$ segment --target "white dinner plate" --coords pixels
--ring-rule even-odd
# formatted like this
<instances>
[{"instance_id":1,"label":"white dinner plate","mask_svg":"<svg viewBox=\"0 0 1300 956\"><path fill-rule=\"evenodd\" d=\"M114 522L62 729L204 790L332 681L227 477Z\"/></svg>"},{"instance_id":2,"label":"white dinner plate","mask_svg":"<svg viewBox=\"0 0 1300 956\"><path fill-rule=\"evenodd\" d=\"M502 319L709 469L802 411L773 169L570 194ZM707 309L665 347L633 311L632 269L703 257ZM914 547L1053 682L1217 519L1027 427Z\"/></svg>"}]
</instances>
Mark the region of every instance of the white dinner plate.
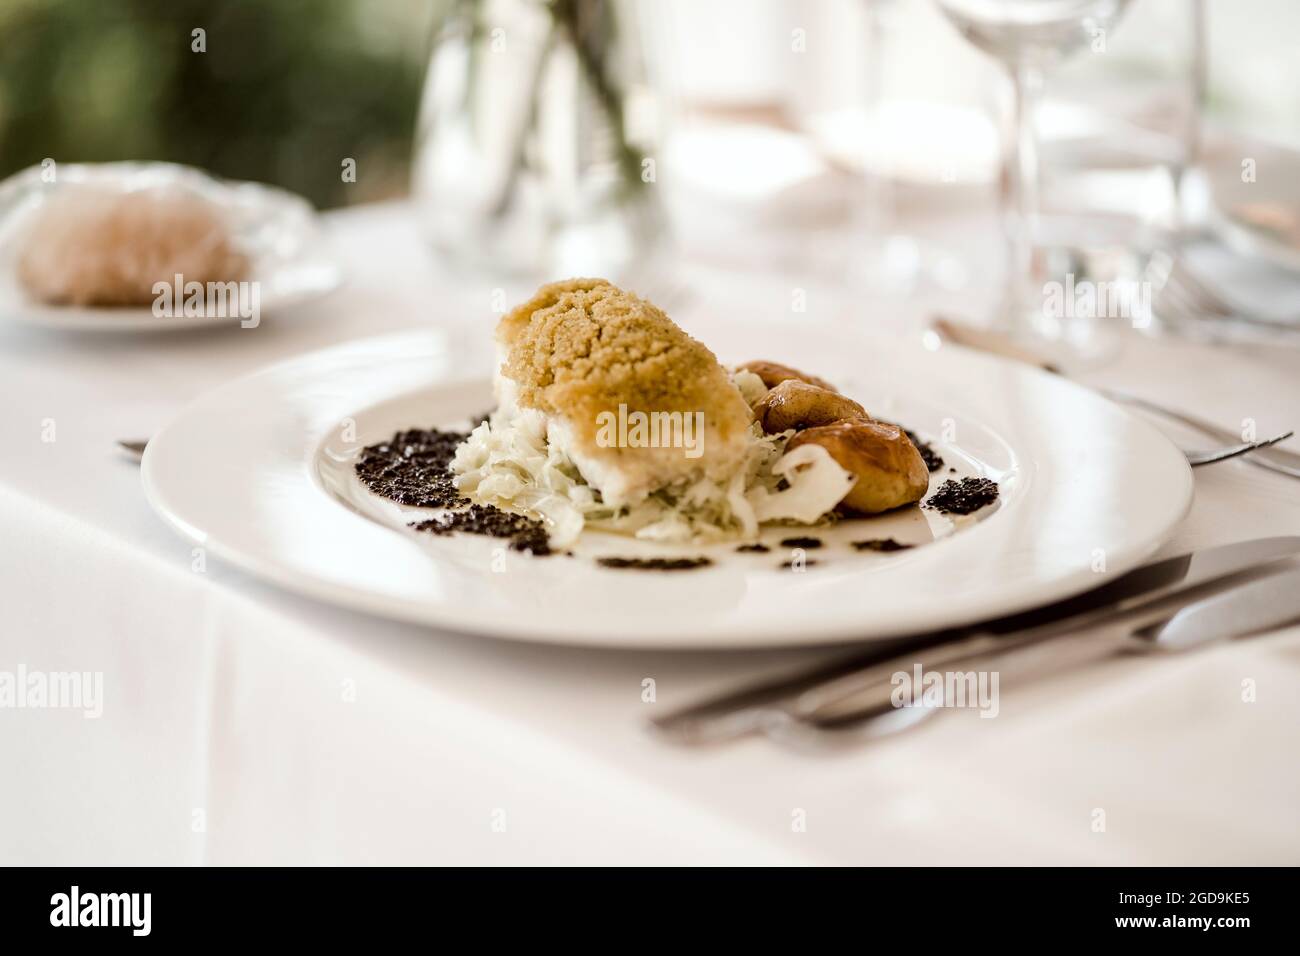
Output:
<instances>
[{"instance_id":1,"label":"white dinner plate","mask_svg":"<svg viewBox=\"0 0 1300 956\"><path fill-rule=\"evenodd\" d=\"M113 188L134 189L175 183L201 194L222 208L238 245L250 255L251 267L245 279L259 283L259 319L326 294L340 286L341 272L326 243L315 211L306 200L282 189L251 182L234 182L215 179L199 170L173 164L124 162L101 164L63 164L56 167L55 183L44 182L42 167L30 167L0 183L0 318L56 329L126 333L204 328L241 322L240 315L155 315L150 307L55 306L32 300L18 279L16 266L29 230L52 188L75 184L104 184Z\"/></svg>"},{"instance_id":2,"label":"white dinner plate","mask_svg":"<svg viewBox=\"0 0 1300 956\"><path fill-rule=\"evenodd\" d=\"M948 346L934 353L912 342L713 327L704 338L725 363L766 357L828 377L880 418L895 420L925 435L946 460L931 485L956 475L983 474L999 482L999 503L959 520L922 508L811 531L771 529L769 554L737 553L732 545L705 547L650 544L615 535L585 533L572 556L536 557L504 549L500 540L463 535L440 537L407 528L415 513L369 494L350 469L361 447L387 440L397 429L455 425L490 406L488 343L456 343L439 332L418 332L358 341L296 358L220 387L197 400L149 442L142 471L148 501L171 526L212 555L291 590L365 612L462 631L530 640L615 647L736 648L868 640L955 625L1009 613L1081 592L1139 564L1168 537L1189 508L1193 480L1184 456L1159 431L1082 387L1034 369ZM645 555L713 557L711 567L675 572L609 569L595 563L595 555ZM848 542L881 536L924 545L892 553L856 552ZM817 550L781 546L779 540L802 533L825 539Z\"/></svg>"}]
</instances>

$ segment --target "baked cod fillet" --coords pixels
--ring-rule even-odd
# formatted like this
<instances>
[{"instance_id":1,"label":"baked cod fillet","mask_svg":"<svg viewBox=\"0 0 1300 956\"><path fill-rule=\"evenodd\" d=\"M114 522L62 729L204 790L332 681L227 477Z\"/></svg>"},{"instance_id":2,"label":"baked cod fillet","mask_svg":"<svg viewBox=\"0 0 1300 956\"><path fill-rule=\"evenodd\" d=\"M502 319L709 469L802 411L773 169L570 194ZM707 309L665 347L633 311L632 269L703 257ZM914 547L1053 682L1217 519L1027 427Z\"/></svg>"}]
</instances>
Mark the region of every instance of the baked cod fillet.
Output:
<instances>
[{"instance_id":1,"label":"baked cod fillet","mask_svg":"<svg viewBox=\"0 0 1300 956\"><path fill-rule=\"evenodd\" d=\"M547 415L547 440L567 453L586 482L613 508L637 503L659 488L705 478L724 483L743 465L750 440L752 414L748 404L709 348L687 335L655 305L599 279L574 279L544 286L537 295L502 318L496 336L503 355L497 391L497 400ZM619 434L618 425L637 415L664 424L653 447L643 435Z\"/></svg>"},{"instance_id":2,"label":"baked cod fillet","mask_svg":"<svg viewBox=\"0 0 1300 956\"><path fill-rule=\"evenodd\" d=\"M727 372L708 348L688 335L653 304L602 279L580 278L550 284L499 320L495 335L499 361L494 383L498 409L461 444L451 464L458 488L474 501L544 518L555 543L571 543L586 526L662 541L755 537L762 521L816 522L832 511L853 486L854 478L819 446L781 457L792 432L765 434L751 407L768 389L752 371Z\"/></svg>"}]
</instances>

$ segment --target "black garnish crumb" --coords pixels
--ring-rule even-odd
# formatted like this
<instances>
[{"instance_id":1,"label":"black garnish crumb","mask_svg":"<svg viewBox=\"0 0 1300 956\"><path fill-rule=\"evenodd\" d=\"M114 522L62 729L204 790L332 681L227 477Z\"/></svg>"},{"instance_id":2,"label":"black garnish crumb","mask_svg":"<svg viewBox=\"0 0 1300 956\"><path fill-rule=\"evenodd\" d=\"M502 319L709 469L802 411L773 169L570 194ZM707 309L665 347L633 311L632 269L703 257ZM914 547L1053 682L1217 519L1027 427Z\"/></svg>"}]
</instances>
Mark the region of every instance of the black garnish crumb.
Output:
<instances>
[{"instance_id":1,"label":"black garnish crumb","mask_svg":"<svg viewBox=\"0 0 1300 956\"><path fill-rule=\"evenodd\" d=\"M618 569L657 570L668 571L691 570L711 565L713 561L706 557L678 558L651 558L647 559L607 556L597 558L597 563L604 567Z\"/></svg>"},{"instance_id":2,"label":"black garnish crumb","mask_svg":"<svg viewBox=\"0 0 1300 956\"><path fill-rule=\"evenodd\" d=\"M915 433L907 429L902 429L920 454L928 470L934 472L940 469L944 464L944 459L935 451L931 445L923 440Z\"/></svg>"},{"instance_id":3,"label":"black garnish crumb","mask_svg":"<svg viewBox=\"0 0 1300 956\"><path fill-rule=\"evenodd\" d=\"M795 563L792 559L784 562L779 566L783 569L791 569L795 567ZM801 567L810 567L818 564L817 560L809 559L802 562Z\"/></svg>"},{"instance_id":4,"label":"black garnish crumb","mask_svg":"<svg viewBox=\"0 0 1300 956\"><path fill-rule=\"evenodd\" d=\"M891 537L882 539L870 539L851 542L853 549L860 551L889 552L896 552L914 547L913 545L902 543Z\"/></svg>"},{"instance_id":5,"label":"black garnish crumb","mask_svg":"<svg viewBox=\"0 0 1300 956\"><path fill-rule=\"evenodd\" d=\"M354 467L359 479L374 493L404 505L452 509L432 519L411 524L415 530L441 535L463 532L508 539L513 550L528 552L535 556L551 555L548 535L543 523L487 505L473 504L456 490L449 466L457 447L467 437L465 433L449 431L413 429L397 433L388 441L364 448Z\"/></svg>"},{"instance_id":6,"label":"black garnish crumb","mask_svg":"<svg viewBox=\"0 0 1300 956\"><path fill-rule=\"evenodd\" d=\"M963 515L970 514L996 501L998 494L998 488L995 482L987 478L967 477L957 481L950 479L945 481L938 491L925 502L925 506L943 513L951 513Z\"/></svg>"},{"instance_id":7,"label":"black garnish crumb","mask_svg":"<svg viewBox=\"0 0 1300 956\"><path fill-rule=\"evenodd\" d=\"M810 549L814 549L822 547L822 543L821 539L814 537L792 537L781 540L780 544L784 547Z\"/></svg>"},{"instance_id":8,"label":"black garnish crumb","mask_svg":"<svg viewBox=\"0 0 1300 956\"><path fill-rule=\"evenodd\" d=\"M745 544L738 546L735 550L741 553L766 553L771 550L767 545L760 543L753 543L751 544Z\"/></svg>"},{"instance_id":9,"label":"black garnish crumb","mask_svg":"<svg viewBox=\"0 0 1300 956\"><path fill-rule=\"evenodd\" d=\"M455 487L448 467L457 447L467 436L462 432L413 429L399 432L386 442L363 448L354 470L362 482L374 493L404 505L420 507L459 507L470 503Z\"/></svg>"},{"instance_id":10,"label":"black garnish crumb","mask_svg":"<svg viewBox=\"0 0 1300 956\"><path fill-rule=\"evenodd\" d=\"M548 556L553 553L549 544L549 536L543 526L539 526L515 535L511 539L510 548L513 550L527 552L536 557Z\"/></svg>"},{"instance_id":11,"label":"black garnish crumb","mask_svg":"<svg viewBox=\"0 0 1300 956\"><path fill-rule=\"evenodd\" d=\"M458 532L477 534L500 538L509 539L511 550L528 551L535 556L545 556L551 554L548 535L542 523L528 517L507 512L489 505L471 504L467 509L456 511L449 511L434 518L411 524L413 530L440 535L448 535Z\"/></svg>"},{"instance_id":12,"label":"black garnish crumb","mask_svg":"<svg viewBox=\"0 0 1300 956\"><path fill-rule=\"evenodd\" d=\"M956 473L957 469L954 467L949 467L948 470L949 473Z\"/></svg>"}]
</instances>

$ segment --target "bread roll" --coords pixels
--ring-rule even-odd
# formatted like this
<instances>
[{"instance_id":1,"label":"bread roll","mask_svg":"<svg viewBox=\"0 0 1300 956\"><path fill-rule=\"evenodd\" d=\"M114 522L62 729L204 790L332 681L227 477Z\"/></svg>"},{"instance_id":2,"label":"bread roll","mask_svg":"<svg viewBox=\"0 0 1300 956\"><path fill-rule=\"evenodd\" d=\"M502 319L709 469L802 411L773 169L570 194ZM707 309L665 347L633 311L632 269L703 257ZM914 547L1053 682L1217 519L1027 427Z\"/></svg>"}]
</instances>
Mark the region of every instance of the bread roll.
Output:
<instances>
[{"instance_id":1,"label":"bread roll","mask_svg":"<svg viewBox=\"0 0 1300 956\"><path fill-rule=\"evenodd\" d=\"M210 202L185 190L162 188L124 192L85 187L63 187L40 209L17 267L18 277L31 297L52 305L112 306L149 306L156 298L153 286L159 281L171 284L179 273L185 283L227 282L242 279L248 268L247 259L234 246L220 209Z\"/></svg>"}]
</instances>

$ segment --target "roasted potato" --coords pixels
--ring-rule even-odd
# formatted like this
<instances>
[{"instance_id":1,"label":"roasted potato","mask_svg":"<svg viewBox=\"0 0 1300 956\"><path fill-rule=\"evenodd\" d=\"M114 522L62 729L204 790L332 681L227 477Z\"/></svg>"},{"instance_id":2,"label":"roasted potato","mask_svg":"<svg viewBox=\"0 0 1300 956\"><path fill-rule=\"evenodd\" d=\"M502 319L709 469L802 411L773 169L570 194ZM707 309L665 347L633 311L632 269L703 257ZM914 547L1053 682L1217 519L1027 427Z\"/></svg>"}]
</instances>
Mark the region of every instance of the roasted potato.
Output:
<instances>
[{"instance_id":1,"label":"roasted potato","mask_svg":"<svg viewBox=\"0 0 1300 956\"><path fill-rule=\"evenodd\" d=\"M787 379L771 389L754 408L754 417L769 435L792 429L802 429L825 425L845 419L870 420L870 417L860 404L836 392L795 379Z\"/></svg>"},{"instance_id":2,"label":"roasted potato","mask_svg":"<svg viewBox=\"0 0 1300 956\"><path fill-rule=\"evenodd\" d=\"M815 376L809 375L787 366L772 362L758 360L747 363L738 367L757 375L769 389L777 386L786 381L793 380L816 386L834 392L836 388L825 380Z\"/></svg>"},{"instance_id":3,"label":"roasted potato","mask_svg":"<svg viewBox=\"0 0 1300 956\"><path fill-rule=\"evenodd\" d=\"M849 512L872 514L893 509L918 501L928 490L929 472L919 452L899 427L872 421L848 420L802 430L786 444L786 452L805 444L819 444L843 467L856 477L856 482L840 505Z\"/></svg>"}]
</instances>

